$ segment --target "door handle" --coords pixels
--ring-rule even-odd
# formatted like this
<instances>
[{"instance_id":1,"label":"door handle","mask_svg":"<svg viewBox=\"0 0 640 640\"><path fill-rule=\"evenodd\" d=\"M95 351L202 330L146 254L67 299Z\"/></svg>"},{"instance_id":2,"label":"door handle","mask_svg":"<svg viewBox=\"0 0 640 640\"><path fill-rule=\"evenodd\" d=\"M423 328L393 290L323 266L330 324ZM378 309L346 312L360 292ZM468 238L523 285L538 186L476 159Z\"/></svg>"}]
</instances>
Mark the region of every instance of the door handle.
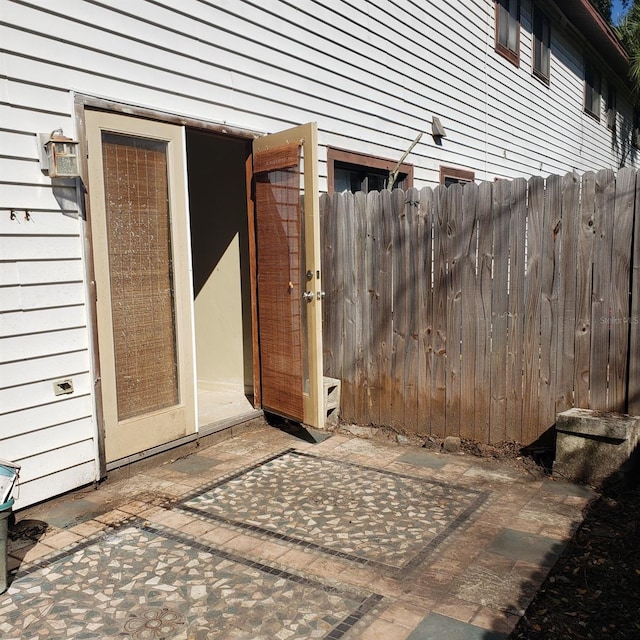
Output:
<instances>
[{"instance_id":1,"label":"door handle","mask_svg":"<svg viewBox=\"0 0 640 640\"><path fill-rule=\"evenodd\" d=\"M307 301L308 302L312 302L314 298L314 296L313 292L309 291L305 291L302 295L303 299Z\"/></svg>"},{"instance_id":2,"label":"door handle","mask_svg":"<svg viewBox=\"0 0 640 640\"><path fill-rule=\"evenodd\" d=\"M318 291L317 294L317 300L321 300L325 298L325 292L323 291Z\"/></svg>"}]
</instances>

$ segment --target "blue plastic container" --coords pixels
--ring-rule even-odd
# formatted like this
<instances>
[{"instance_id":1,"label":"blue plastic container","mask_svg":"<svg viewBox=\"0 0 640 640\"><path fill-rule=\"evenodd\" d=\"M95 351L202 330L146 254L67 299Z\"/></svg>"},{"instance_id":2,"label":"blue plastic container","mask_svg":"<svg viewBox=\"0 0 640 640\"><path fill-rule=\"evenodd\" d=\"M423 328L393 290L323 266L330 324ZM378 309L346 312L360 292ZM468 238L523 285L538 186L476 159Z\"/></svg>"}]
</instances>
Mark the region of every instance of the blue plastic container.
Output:
<instances>
[{"instance_id":1,"label":"blue plastic container","mask_svg":"<svg viewBox=\"0 0 640 640\"><path fill-rule=\"evenodd\" d=\"M0 460L0 511L1 509L1 504L6 504L10 498L18 478L20 467L20 465L1 459Z\"/></svg>"},{"instance_id":2,"label":"blue plastic container","mask_svg":"<svg viewBox=\"0 0 640 640\"><path fill-rule=\"evenodd\" d=\"M8 531L8 521L12 511L12 507L14 503L14 499L12 496L9 500L0 505L0 594L5 592L7 588L8 573L7 568L7 553Z\"/></svg>"},{"instance_id":3,"label":"blue plastic container","mask_svg":"<svg viewBox=\"0 0 640 640\"><path fill-rule=\"evenodd\" d=\"M12 462L0 459L0 502L0 544L0 593L4 593L7 589L8 573L7 568L8 524L15 498L11 495L15 487L19 473L20 466Z\"/></svg>"}]
</instances>

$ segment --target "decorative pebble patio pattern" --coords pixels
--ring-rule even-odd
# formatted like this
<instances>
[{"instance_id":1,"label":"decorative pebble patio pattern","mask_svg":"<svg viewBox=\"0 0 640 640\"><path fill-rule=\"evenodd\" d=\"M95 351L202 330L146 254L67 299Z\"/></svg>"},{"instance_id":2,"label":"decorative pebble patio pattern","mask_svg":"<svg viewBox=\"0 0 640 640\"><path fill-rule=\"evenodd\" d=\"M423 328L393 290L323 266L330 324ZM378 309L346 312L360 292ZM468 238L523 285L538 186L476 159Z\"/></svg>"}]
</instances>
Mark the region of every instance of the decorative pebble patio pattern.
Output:
<instances>
[{"instance_id":1,"label":"decorative pebble patio pattern","mask_svg":"<svg viewBox=\"0 0 640 640\"><path fill-rule=\"evenodd\" d=\"M187 496L180 506L189 513L316 550L386 571L407 573L422 563L430 553L471 516L487 498L487 493L473 489L317 456L299 451L288 450L218 481Z\"/></svg>"},{"instance_id":2,"label":"decorative pebble patio pattern","mask_svg":"<svg viewBox=\"0 0 640 640\"><path fill-rule=\"evenodd\" d=\"M168 530L144 525L141 520L134 520L87 539L82 543L36 563L16 577L0 606L0 636L5 640L16 638L132 639L191 638L196 639L249 638L253 640L288 640L321 638L331 640L341 638L363 619L383 599L378 594L308 578L286 570L251 561Z\"/></svg>"}]
</instances>

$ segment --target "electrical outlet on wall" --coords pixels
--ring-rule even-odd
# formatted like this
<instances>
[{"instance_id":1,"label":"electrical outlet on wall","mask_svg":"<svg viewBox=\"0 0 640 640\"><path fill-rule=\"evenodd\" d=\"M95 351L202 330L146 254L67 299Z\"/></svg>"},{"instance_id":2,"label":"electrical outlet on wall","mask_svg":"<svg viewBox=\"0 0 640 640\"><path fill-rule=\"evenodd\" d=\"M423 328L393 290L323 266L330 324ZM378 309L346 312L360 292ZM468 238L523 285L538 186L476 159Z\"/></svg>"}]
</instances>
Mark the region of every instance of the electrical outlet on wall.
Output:
<instances>
[{"instance_id":1,"label":"electrical outlet on wall","mask_svg":"<svg viewBox=\"0 0 640 640\"><path fill-rule=\"evenodd\" d=\"M54 394L57 396L61 395L65 395L73 393L73 383L72 379L63 379L61 380L54 381Z\"/></svg>"}]
</instances>

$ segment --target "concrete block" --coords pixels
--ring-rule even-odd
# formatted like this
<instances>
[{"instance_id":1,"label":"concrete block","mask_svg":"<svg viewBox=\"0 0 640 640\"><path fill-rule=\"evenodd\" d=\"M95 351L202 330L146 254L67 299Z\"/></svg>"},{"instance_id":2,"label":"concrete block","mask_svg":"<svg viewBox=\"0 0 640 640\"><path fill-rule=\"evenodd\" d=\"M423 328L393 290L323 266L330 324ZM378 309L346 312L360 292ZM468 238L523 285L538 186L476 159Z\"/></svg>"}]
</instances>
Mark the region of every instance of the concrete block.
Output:
<instances>
[{"instance_id":1,"label":"concrete block","mask_svg":"<svg viewBox=\"0 0 640 640\"><path fill-rule=\"evenodd\" d=\"M626 473L632 464L637 453L640 434L640 416L632 416L577 408L558 414L556 421L556 457L553 469L553 473L573 481L597 485L606 479Z\"/></svg>"},{"instance_id":2,"label":"concrete block","mask_svg":"<svg viewBox=\"0 0 640 640\"><path fill-rule=\"evenodd\" d=\"M324 404L326 420L325 421L325 426L336 426L339 420L340 394L341 380L329 377L324 377Z\"/></svg>"}]
</instances>

